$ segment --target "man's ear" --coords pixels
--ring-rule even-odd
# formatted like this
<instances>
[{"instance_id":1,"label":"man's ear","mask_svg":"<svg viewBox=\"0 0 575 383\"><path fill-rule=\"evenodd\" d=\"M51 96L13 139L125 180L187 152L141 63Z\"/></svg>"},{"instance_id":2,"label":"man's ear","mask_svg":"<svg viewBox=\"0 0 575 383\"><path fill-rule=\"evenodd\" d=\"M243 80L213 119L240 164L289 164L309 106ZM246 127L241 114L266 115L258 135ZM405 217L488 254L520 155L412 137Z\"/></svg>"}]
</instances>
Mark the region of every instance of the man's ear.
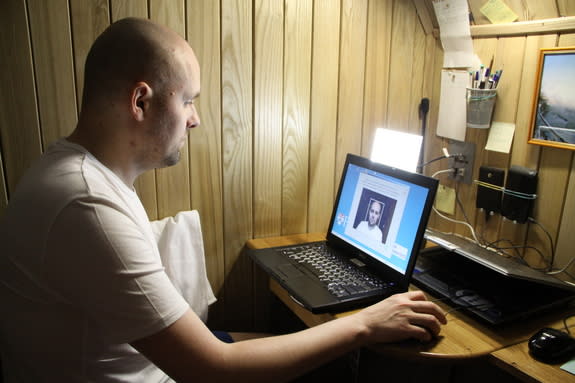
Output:
<instances>
[{"instance_id":1,"label":"man's ear","mask_svg":"<svg viewBox=\"0 0 575 383\"><path fill-rule=\"evenodd\" d=\"M148 84L144 82L138 82L132 89L131 95L131 99L130 110L133 116L137 121L141 121L144 119L145 115L149 108L151 99L153 94L152 88Z\"/></svg>"}]
</instances>

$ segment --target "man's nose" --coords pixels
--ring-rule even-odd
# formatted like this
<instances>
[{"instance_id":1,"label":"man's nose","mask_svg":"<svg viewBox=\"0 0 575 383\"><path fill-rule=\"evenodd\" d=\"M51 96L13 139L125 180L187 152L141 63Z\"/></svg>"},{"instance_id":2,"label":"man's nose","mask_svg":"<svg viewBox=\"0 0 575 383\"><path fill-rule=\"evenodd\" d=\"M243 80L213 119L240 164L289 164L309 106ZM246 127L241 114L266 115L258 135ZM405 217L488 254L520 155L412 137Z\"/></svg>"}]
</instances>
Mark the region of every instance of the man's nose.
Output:
<instances>
[{"instance_id":1,"label":"man's nose","mask_svg":"<svg viewBox=\"0 0 575 383\"><path fill-rule=\"evenodd\" d=\"M198 113L197 112L195 105L193 107L193 111L190 117L187 122L187 128L189 129L197 127L200 125L200 118Z\"/></svg>"}]
</instances>

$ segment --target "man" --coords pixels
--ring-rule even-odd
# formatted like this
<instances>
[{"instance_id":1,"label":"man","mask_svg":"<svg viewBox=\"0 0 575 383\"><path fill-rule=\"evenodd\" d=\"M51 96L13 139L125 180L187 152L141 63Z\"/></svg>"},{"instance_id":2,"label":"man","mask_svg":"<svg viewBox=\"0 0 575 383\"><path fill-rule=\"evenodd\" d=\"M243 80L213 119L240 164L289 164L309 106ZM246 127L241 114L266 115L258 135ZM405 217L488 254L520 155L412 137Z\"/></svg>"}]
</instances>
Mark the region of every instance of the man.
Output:
<instances>
[{"instance_id":1,"label":"man","mask_svg":"<svg viewBox=\"0 0 575 383\"><path fill-rule=\"evenodd\" d=\"M178 161L189 130L200 124L194 103L200 92L200 73L198 63L190 46L175 32L147 20L128 18L114 23L96 40L87 57L81 114L75 132L51 147L23 178L7 209L0 227L0 299L4 308L0 323L2 359L7 381L60 382L169 382L166 374L178 382L263 381L287 381L347 352L370 343L396 341L408 338L427 340L438 334L445 319L443 312L420 292L398 295L347 317L294 334L228 343L218 340L180 296L164 272L147 216L132 187L136 177L150 169L173 165Z\"/></svg>"},{"instance_id":2,"label":"man","mask_svg":"<svg viewBox=\"0 0 575 383\"><path fill-rule=\"evenodd\" d=\"M381 243L383 234L379 226L380 218L382 213L383 207L382 203L376 200L372 200L369 206L368 216L368 220L360 222L356 229L370 238Z\"/></svg>"}]
</instances>

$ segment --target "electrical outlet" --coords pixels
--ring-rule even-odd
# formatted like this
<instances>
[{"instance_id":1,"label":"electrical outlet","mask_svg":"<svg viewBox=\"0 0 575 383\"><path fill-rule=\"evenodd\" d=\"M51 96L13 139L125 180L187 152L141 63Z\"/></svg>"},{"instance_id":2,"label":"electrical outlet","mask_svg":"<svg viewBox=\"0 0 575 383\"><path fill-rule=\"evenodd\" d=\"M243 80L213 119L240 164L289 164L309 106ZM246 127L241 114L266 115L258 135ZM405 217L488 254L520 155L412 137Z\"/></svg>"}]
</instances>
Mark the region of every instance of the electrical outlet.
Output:
<instances>
[{"instance_id":1,"label":"electrical outlet","mask_svg":"<svg viewBox=\"0 0 575 383\"><path fill-rule=\"evenodd\" d=\"M450 178L462 183L469 184L472 182L473 167L475 151L475 144L470 142L451 141L448 147L449 154L454 157L450 157L449 166L454 170L450 174Z\"/></svg>"}]
</instances>

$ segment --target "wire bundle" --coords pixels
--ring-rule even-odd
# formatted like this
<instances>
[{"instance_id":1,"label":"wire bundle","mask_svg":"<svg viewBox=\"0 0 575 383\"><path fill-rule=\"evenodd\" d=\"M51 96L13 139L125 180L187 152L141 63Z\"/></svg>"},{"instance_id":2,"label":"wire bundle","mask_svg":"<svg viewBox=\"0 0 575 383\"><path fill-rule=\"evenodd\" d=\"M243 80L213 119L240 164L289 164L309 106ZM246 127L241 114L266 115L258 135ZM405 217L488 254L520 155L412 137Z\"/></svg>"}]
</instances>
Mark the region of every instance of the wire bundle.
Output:
<instances>
[{"instance_id":1,"label":"wire bundle","mask_svg":"<svg viewBox=\"0 0 575 383\"><path fill-rule=\"evenodd\" d=\"M536 199L537 195L536 194L532 194L520 192L509 189L507 189L504 187L492 184L477 180L473 181L480 186L499 191L503 192L505 194L520 198L533 200Z\"/></svg>"}]
</instances>

